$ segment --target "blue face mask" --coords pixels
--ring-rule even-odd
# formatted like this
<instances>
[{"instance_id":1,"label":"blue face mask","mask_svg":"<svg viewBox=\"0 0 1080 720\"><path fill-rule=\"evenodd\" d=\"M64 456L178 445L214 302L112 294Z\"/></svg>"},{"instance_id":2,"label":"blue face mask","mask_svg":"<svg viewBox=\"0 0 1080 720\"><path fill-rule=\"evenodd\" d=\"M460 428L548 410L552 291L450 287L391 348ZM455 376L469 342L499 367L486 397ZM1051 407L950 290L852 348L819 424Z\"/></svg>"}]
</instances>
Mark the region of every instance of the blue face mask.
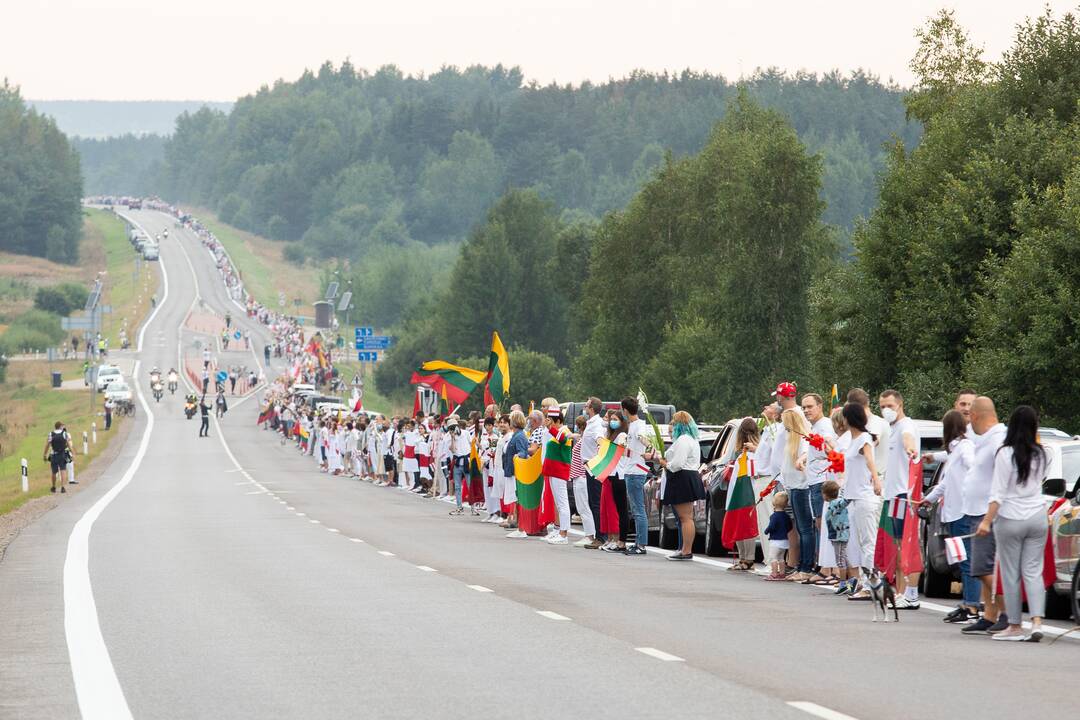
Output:
<instances>
[{"instance_id":1,"label":"blue face mask","mask_svg":"<svg viewBox=\"0 0 1080 720\"><path fill-rule=\"evenodd\" d=\"M609 427L613 430L617 430L621 427L621 423L619 421L615 420L611 420L610 422L609 420Z\"/></svg>"}]
</instances>

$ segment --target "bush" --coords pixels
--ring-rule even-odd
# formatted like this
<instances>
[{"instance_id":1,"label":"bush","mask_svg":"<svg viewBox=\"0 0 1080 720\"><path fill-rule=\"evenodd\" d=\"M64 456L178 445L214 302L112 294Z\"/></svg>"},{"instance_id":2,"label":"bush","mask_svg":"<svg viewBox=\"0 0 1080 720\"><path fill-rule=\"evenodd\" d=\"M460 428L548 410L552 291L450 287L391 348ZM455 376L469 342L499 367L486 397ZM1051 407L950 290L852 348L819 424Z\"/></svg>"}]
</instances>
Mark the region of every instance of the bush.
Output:
<instances>
[{"instance_id":1,"label":"bush","mask_svg":"<svg viewBox=\"0 0 1080 720\"><path fill-rule=\"evenodd\" d=\"M40 350L55 346L67 337L65 331L61 329L59 317L49 312L35 309L27 312L17 318L0 338L0 354L11 355L22 353L25 349Z\"/></svg>"},{"instance_id":2,"label":"bush","mask_svg":"<svg viewBox=\"0 0 1080 720\"><path fill-rule=\"evenodd\" d=\"M307 259L307 252L304 246L300 243L295 242L286 244L283 250L283 257L285 261L298 266L303 266Z\"/></svg>"},{"instance_id":3,"label":"bush","mask_svg":"<svg viewBox=\"0 0 1080 720\"><path fill-rule=\"evenodd\" d=\"M283 240L287 238L288 228L286 220L281 215L273 215L268 221L266 225L266 232L268 237L275 240Z\"/></svg>"},{"instance_id":4,"label":"bush","mask_svg":"<svg viewBox=\"0 0 1080 720\"><path fill-rule=\"evenodd\" d=\"M67 316L73 311L85 306L89 291L81 285L73 283L65 283L55 286L38 288L35 294L34 303L35 308L61 316Z\"/></svg>"}]
</instances>

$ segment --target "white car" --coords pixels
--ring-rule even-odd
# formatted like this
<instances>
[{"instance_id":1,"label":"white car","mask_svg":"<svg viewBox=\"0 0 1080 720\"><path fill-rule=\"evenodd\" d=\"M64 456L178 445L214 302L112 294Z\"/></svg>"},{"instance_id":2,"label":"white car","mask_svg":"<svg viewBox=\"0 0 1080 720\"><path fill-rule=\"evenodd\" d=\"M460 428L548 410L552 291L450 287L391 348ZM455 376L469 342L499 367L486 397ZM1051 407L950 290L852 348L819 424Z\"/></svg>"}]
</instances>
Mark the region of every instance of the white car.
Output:
<instances>
[{"instance_id":1,"label":"white car","mask_svg":"<svg viewBox=\"0 0 1080 720\"><path fill-rule=\"evenodd\" d=\"M104 393L106 398L114 402L130 402L133 398L133 394L129 386L121 379L110 384Z\"/></svg>"},{"instance_id":2,"label":"white car","mask_svg":"<svg viewBox=\"0 0 1080 720\"><path fill-rule=\"evenodd\" d=\"M108 365L98 367L96 384L99 392L106 390L112 384L118 381L122 382L122 375L118 367Z\"/></svg>"},{"instance_id":3,"label":"white car","mask_svg":"<svg viewBox=\"0 0 1080 720\"><path fill-rule=\"evenodd\" d=\"M156 244L145 244L142 251L145 260L158 260L160 256L159 253L159 246Z\"/></svg>"}]
</instances>

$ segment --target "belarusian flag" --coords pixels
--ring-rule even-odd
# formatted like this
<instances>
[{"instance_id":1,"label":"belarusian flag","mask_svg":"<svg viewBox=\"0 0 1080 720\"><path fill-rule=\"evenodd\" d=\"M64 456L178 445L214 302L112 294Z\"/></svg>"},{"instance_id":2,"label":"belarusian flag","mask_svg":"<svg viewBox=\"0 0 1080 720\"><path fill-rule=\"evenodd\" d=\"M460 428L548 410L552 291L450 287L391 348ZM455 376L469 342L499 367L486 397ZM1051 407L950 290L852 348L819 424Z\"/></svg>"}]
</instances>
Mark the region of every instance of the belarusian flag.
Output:
<instances>
[{"instance_id":1,"label":"belarusian flag","mask_svg":"<svg viewBox=\"0 0 1080 720\"><path fill-rule=\"evenodd\" d=\"M625 452L625 446L615 444L604 438L600 438L598 445L598 454L587 463L587 468L594 479L603 482L614 471Z\"/></svg>"},{"instance_id":2,"label":"belarusian flag","mask_svg":"<svg viewBox=\"0 0 1080 720\"><path fill-rule=\"evenodd\" d=\"M524 459L518 456L514 456L514 463L517 497L518 504L524 509L531 510L539 508L545 483L540 480L542 473L542 453L537 451L531 457Z\"/></svg>"},{"instance_id":3,"label":"belarusian flag","mask_svg":"<svg viewBox=\"0 0 1080 720\"><path fill-rule=\"evenodd\" d=\"M720 542L726 547L733 548L736 542L758 537L756 498L752 483L754 472L754 463L745 451L739 455L733 470L734 480L729 486Z\"/></svg>"},{"instance_id":4,"label":"belarusian flag","mask_svg":"<svg viewBox=\"0 0 1080 720\"><path fill-rule=\"evenodd\" d=\"M493 332L491 349L489 359L489 368L487 374L487 381L485 385L485 406L497 403L510 394L510 380L508 356L497 331ZM494 394L492 388L496 389Z\"/></svg>"},{"instance_id":5,"label":"belarusian flag","mask_svg":"<svg viewBox=\"0 0 1080 720\"><path fill-rule=\"evenodd\" d=\"M890 519L904 519L907 504L903 498L896 497L888 501L889 515Z\"/></svg>"},{"instance_id":6,"label":"belarusian flag","mask_svg":"<svg viewBox=\"0 0 1080 720\"><path fill-rule=\"evenodd\" d=\"M554 426L548 431L551 435L546 445L542 466L543 476L564 480L570 480L570 465L572 458L573 436L565 426L559 425L557 432Z\"/></svg>"},{"instance_id":7,"label":"belarusian flag","mask_svg":"<svg viewBox=\"0 0 1080 720\"><path fill-rule=\"evenodd\" d=\"M962 538L956 537L949 537L945 539L945 546L947 561L950 565L958 564L967 559L967 552Z\"/></svg>"},{"instance_id":8,"label":"belarusian flag","mask_svg":"<svg viewBox=\"0 0 1080 720\"><path fill-rule=\"evenodd\" d=\"M448 398L458 405L462 404L476 387L487 377L485 372L450 364L440 360L426 362L412 375L411 384L425 384L440 392L445 389Z\"/></svg>"}]
</instances>

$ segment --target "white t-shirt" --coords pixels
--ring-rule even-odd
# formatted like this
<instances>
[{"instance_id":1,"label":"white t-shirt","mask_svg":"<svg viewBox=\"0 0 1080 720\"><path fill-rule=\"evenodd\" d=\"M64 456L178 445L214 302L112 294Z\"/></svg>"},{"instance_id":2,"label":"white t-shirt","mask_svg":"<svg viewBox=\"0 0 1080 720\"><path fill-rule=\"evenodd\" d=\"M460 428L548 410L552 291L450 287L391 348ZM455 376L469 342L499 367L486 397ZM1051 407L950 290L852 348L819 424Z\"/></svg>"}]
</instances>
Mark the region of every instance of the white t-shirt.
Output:
<instances>
[{"instance_id":1,"label":"white t-shirt","mask_svg":"<svg viewBox=\"0 0 1080 720\"><path fill-rule=\"evenodd\" d=\"M771 476L776 474L779 470L773 470L771 466L771 461L772 449L776 439L778 423L768 422L762 428L757 450L755 454L757 459L755 467L757 473L762 476Z\"/></svg>"},{"instance_id":2,"label":"white t-shirt","mask_svg":"<svg viewBox=\"0 0 1080 720\"><path fill-rule=\"evenodd\" d=\"M876 468L879 474L883 474L888 466L889 448L891 433L889 423L882 418L867 411L867 430L877 438L874 448L874 459Z\"/></svg>"},{"instance_id":3,"label":"white t-shirt","mask_svg":"<svg viewBox=\"0 0 1080 720\"><path fill-rule=\"evenodd\" d=\"M827 469L829 465L827 458L827 447L820 450L808 446L808 457L806 469L807 485L813 485L820 484L826 480ZM830 418L824 416L811 425L811 433L819 435L827 441L831 441L835 444L836 438Z\"/></svg>"},{"instance_id":4,"label":"white t-shirt","mask_svg":"<svg viewBox=\"0 0 1080 720\"><path fill-rule=\"evenodd\" d=\"M649 431L648 425L643 419L639 418L629 425L625 438L626 451L620 460L617 470L617 474L624 479L628 475L639 475L648 473L648 469L642 456L649 446L642 440L642 436Z\"/></svg>"},{"instance_id":5,"label":"white t-shirt","mask_svg":"<svg viewBox=\"0 0 1080 720\"><path fill-rule=\"evenodd\" d=\"M598 443L599 439L605 436L605 423L603 417L598 414L589 418L586 423L586 428L582 434L580 442L581 446L580 452L583 465L595 457L598 451Z\"/></svg>"},{"instance_id":6,"label":"white t-shirt","mask_svg":"<svg viewBox=\"0 0 1080 720\"><path fill-rule=\"evenodd\" d=\"M890 429L888 463L885 467L885 474L883 490L883 498L890 499L908 492L909 469L911 462L905 450L903 436L908 433L913 439L916 453L920 453L921 444L918 429L914 421L907 416L894 422Z\"/></svg>"},{"instance_id":7,"label":"white t-shirt","mask_svg":"<svg viewBox=\"0 0 1080 720\"><path fill-rule=\"evenodd\" d=\"M844 496L850 500L869 500L874 498L873 484L868 465L861 449L873 441L868 433L862 433L857 437L852 438L844 451L845 461L845 475Z\"/></svg>"},{"instance_id":8,"label":"white t-shirt","mask_svg":"<svg viewBox=\"0 0 1080 720\"><path fill-rule=\"evenodd\" d=\"M987 513L997 451L1001 446L1006 434L1006 425L999 423L982 435L974 434L975 451L973 464L963 484L963 510L965 515L980 516Z\"/></svg>"}]
</instances>

